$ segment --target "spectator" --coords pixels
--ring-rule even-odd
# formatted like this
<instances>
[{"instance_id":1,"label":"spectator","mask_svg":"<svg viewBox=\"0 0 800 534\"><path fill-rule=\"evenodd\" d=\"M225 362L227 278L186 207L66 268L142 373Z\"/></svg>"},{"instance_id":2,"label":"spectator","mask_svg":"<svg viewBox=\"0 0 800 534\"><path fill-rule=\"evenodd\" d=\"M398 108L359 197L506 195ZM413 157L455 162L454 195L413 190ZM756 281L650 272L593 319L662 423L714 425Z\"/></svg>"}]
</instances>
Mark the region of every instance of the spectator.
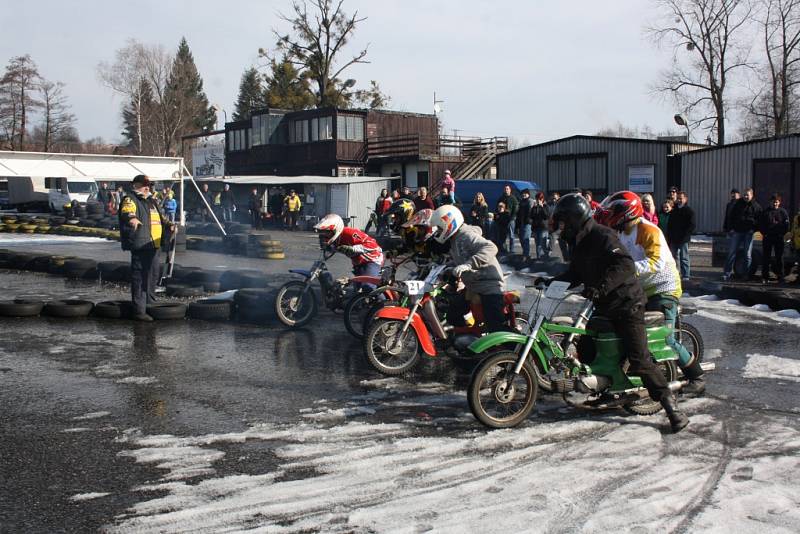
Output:
<instances>
[{"instance_id":1,"label":"spectator","mask_svg":"<svg viewBox=\"0 0 800 534\"><path fill-rule=\"evenodd\" d=\"M674 258L678 264L680 269L680 274L683 281L688 281L690 277L690 270L689 245L692 234L696 227L695 215L693 210L688 204L688 193L681 191L677 195L678 201L670 215L667 228L667 240Z\"/></svg>"},{"instance_id":2,"label":"spectator","mask_svg":"<svg viewBox=\"0 0 800 534\"><path fill-rule=\"evenodd\" d=\"M258 193L258 189L254 187L248 202L248 209L251 221L251 224L254 229L261 229L261 208L262 200Z\"/></svg>"},{"instance_id":3,"label":"spectator","mask_svg":"<svg viewBox=\"0 0 800 534\"><path fill-rule=\"evenodd\" d=\"M673 201L669 199L665 199L662 204L662 208L659 217L658 221L658 225L660 229L665 236L667 235L668 222L670 217L670 214L674 207Z\"/></svg>"},{"instance_id":4,"label":"spectator","mask_svg":"<svg viewBox=\"0 0 800 534\"><path fill-rule=\"evenodd\" d=\"M762 247L762 283L766 284L769 279L770 260L773 252L775 261L773 269L778 278L779 284L784 282L783 260L784 244L784 236L789 230L790 225L788 212L781 206L781 195L775 192L770 199L771 206L763 210L759 222L758 229L763 236Z\"/></svg>"},{"instance_id":5,"label":"spectator","mask_svg":"<svg viewBox=\"0 0 800 534\"><path fill-rule=\"evenodd\" d=\"M436 208L432 200L428 196L428 192L426 187L419 187L417 197L413 199L415 207L415 211L419 211L423 209L432 209L432 210Z\"/></svg>"},{"instance_id":6,"label":"spectator","mask_svg":"<svg viewBox=\"0 0 800 534\"><path fill-rule=\"evenodd\" d=\"M392 191L392 193L391 198L393 202L400 199L401 197L399 190L396 189Z\"/></svg>"},{"instance_id":7,"label":"spectator","mask_svg":"<svg viewBox=\"0 0 800 534\"><path fill-rule=\"evenodd\" d=\"M593 197L593 192L589 190L585 190L583 193L584 198L588 201L592 211L593 214L597 208L598 206L599 208L600 203L594 200Z\"/></svg>"},{"instance_id":8,"label":"spectator","mask_svg":"<svg viewBox=\"0 0 800 534\"><path fill-rule=\"evenodd\" d=\"M440 194L436 198L434 202L436 207L437 208L443 205L450 205L454 204L454 200L448 187L444 185Z\"/></svg>"},{"instance_id":9,"label":"spectator","mask_svg":"<svg viewBox=\"0 0 800 534\"><path fill-rule=\"evenodd\" d=\"M537 259L545 259L549 257L550 251L550 247L548 243L549 235L549 220L552 212L546 203L544 193L538 192L536 196L536 200L531 211L530 219L535 240Z\"/></svg>"},{"instance_id":10,"label":"spectator","mask_svg":"<svg viewBox=\"0 0 800 534\"><path fill-rule=\"evenodd\" d=\"M516 217L515 224L522 250L523 258L530 259L531 219L531 211L534 206L534 201L530 198L530 189L525 189L521 191L521 197Z\"/></svg>"},{"instance_id":11,"label":"spectator","mask_svg":"<svg viewBox=\"0 0 800 534\"><path fill-rule=\"evenodd\" d=\"M486 217L484 224L483 231L485 237L497 245L496 229L494 219L494 213L490 212L487 212Z\"/></svg>"},{"instance_id":12,"label":"spectator","mask_svg":"<svg viewBox=\"0 0 800 534\"><path fill-rule=\"evenodd\" d=\"M498 248L500 254L504 254L507 252L506 245L506 240L508 240L511 231L512 219L511 212L506 209L505 203L501 201L497 206L497 210L494 215L494 226L496 242L495 243Z\"/></svg>"},{"instance_id":13,"label":"spectator","mask_svg":"<svg viewBox=\"0 0 800 534\"><path fill-rule=\"evenodd\" d=\"M177 200L169 187L165 187L165 192L162 203L162 208L166 217L170 223L174 223L176 221L176 217L178 206Z\"/></svg>"},{"instance_id":14,"label":"spectator","mask_svg":"<svg viewBox=\"0 0 800 534\"><path fill-rule=\"evenodd\" d=\"M387 189L382 189L380 195L376 201L375 206L375 210L376 214L380 217L382 215L388 210L392 203L392 199L389 195Z\"/></svg>"},{"instance_id":15,"label":"spectator","mask_svg":"<svg viewBox=\"0 0 800 534\"><path fill-rule=\"evenodd\" d=\"M202 222L206 222L210 217L210 210L212 210L214 205L214 195L209 189L209 184L205 182L201 185L200 196L196 205L195 211Z\"/></svg>"},{"instance_id":16,"label":"spectator","mask_svg":"<svg viewBox=\"0 0 800 534\"><path fill-rule=\"evenodd\" d=\"M677 199L679 191L676 186L673 186L669 188L668 193L668 199L672 201L673 203L673 209L676 207L677 203Z\"/></svg>"},{"instance_id":17,"label":"spectator","mask_svg":"<svg viewBox=\"0 0 800 534\"><path fill-rule=\"evenodd\" d=\"M450 170L445 170L444 175L442 182L442 189L446 188L449 193L451 200L450 204L455 204L455 180L452 178Z\"/></svg>"},{"instance_id":18,"label":"spectator","mask_svg":"<svg viewBox=\"0 0 800 534\"><path fill-rule=\"evenodd\" d=\"M504 204L505 209L509 214L510 219L509 230L507 237L509 240L508 252L514 254L514 241L515 221L519 205L518 200L514 195L510 186L506 185L504 188L504 192L498 201ZM495 223L499 224L498 209L495 215ZM499 247L506 251L505 246Z\"/></svg>"},{"instance_id":19,"label":"spectator","mask_svg":"<svg viewBox=\"0 0 800 534\"><path fill-rule=\"evenodd\" d=\"M400 198L403 198L414 201L414 197L409 187L405 185L402 189L402 194L401 192Z\"/></svg>"},{"instance_id":20,"label":"spectator","mask_svg":"<svg viewBox=\"0 0 800 534\"><path fill-rule=\"evenodd\" d=\"M749 276L752 259L752 246L753 236L761 216L762 208L754 199L754 193L752 188L747 188L740 199L736 201L732 209L730 222L732 231L727 258L725 264L723 276L723 280L729 280L733 272L737 252L740 247L744 247L745 259L745 276Z\"/></svg>"},{"instance_id":21,"label":"spectator","mask_svg":"<svg viewBox=\"0 0 800 534\"><path fill-rule=\"evenodd\" d=\"M467 223L471 225L478 226L482 228L486 237L491 239L487 233L486 222L488 218L488 205L485 200L484 195L479 191L475 196L471 207L469 215L467 218Z\"/></svg>"},{"instance_id":22,"label":"spectator","mask_svg":"<svg viewBox=\"0 0 800 534\"><path fill-rule=\"evenodd\" d=\"M221 193L221 203L223 218L224 221L233 221L236 208L234 195L230 188L230 184L224 184L223 190Z\"/></svg>"},{"instance_id":23,"label":"spectator","mask_svg":"<svg viewBox=\"0 0 800 534\"><path fill-rule=\"evenodd\" d=\"M733 188L730 193L730 199L726 206L724 223L723 228L724 232L729 233L729 234L733 231L731 222L731 218L734 206L735 206L737 201L742 197L738 189Z\"/></svg>"},{"instance_id":24,"label":"spectator","mask_svg":"<svg viewBox=\"0 0 800 534\"><path fill-rule=\"evenodd\" d=\"M643 215L644 219L658 226L659 221L654 202L653 197L649 193L645 193L641 198L642 205L643 209Z\"/></svg>"},{"instance_id":25,"label":"spectator","mask_svg":"<svg viewBox=\"0 0 800 534\"><path fill-rule=\"evenodd\" d=\"M800 214L799 210L793 221L791 235L791 248L793 249L794 253L795 264L798 272L794 281L795 284L800 284Z\"/></svg>"},{"instance_id":26,"label":"spectator","mask_svg":"<svg viewBox=\"0 0 800 534\"><path fill-rule=\"evenodd\" d=\"M269 197L268 204L268 210L272 218L273 225L277 228L281 225L280 221L282 221L284 204L283 203L284 196L281 188L275 188Z\"/></svg>"},{"instance_id":27,"label":"spectator","mask_svg":"<svg viewBox=\"0 0 800 534\"><path fill-rule=\"evenodd\" d=\"M288 196L283 200L286 207L287 215L287 225L290 230L297 230L298 226L298 220L301 208L302 208L302 203L299 197L293 189L291 189Z\"/></svg>"},{"instance_id":28,"label":"spectator","mask_svg":"<svg viewBox=\"0 0 800 534\"><path fill-rule=\"evenodd\" d=\"M569 262L570 255L569 252L569 246L568 242L560 238L560 230L557 228L551 227L548 220L549 243L548 248L548 255L552 250L552 244L556 242L558 243L561 254L565 262ZM555 207L561 197L560 192L552 192L550 198L547 204L549 214L552 214Z\"/></svg>"}]
</instances>

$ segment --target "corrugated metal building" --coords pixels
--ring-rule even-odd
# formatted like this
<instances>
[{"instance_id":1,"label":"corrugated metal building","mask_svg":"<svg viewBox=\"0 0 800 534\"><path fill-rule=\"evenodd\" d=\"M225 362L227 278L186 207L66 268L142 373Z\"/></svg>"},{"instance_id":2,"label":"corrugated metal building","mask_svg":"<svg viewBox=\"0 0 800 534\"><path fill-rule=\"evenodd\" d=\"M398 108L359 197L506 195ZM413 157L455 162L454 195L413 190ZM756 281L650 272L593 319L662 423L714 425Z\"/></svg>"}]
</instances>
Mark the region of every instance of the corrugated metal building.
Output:
<instances>
[{"instance_id":1,"label":"corrugated metal building","mask_svg":"<svg viewBox=\"0 0 800 534\"><path fill-rule=\"evenodd\" d=\"M697 215L697 232L712 232L722 230L726 205L732 188L742 190L747 187L753 187L757 201L763 206L767 206L770 195L776 191L783 196L782 206L793 216L800 207L800 135L795 134L781 138L758 140L707 148L680 155L680 185L688 194Z\"/></svg>"},{"instance_id":2,"label":"corrugated metal building","mask_svg":"<svg viewBox=\"0 0 800 534\"><path fill-rule=\"evenodd\" d=\"M577 135L507 152L497 157L498 179L526 180L538 183L548 192L554 191L567 192L576 188L592 190L599 199L607 193L625 189L654 193L657 199L665 195L669 184L674 183L673 176L677 176L679 169L671 155L703 146L669 141Z\"/></svg>"}]
</instances>

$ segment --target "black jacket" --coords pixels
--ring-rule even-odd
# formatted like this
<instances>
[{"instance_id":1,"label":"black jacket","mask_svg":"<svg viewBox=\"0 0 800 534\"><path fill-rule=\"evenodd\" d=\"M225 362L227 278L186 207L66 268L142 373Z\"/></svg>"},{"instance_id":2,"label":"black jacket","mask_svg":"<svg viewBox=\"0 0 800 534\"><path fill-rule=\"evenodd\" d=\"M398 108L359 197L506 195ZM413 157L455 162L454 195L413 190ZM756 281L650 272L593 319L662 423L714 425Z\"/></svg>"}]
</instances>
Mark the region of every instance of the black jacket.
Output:
<instances>
[{"instance_id":1,"label":"black jacket","mask_svg":"<svg viewBox=\"0 0 800 534\"><path fill-rule=\"evenodd\" d=\"M790 224L788 212L783 208L774 208L770 207L762 212L759 221L758 229L763 235L776 236L782 236L789 231Z\"/></svg>"},{"instance_id":2,"label":"black jacket","mask_svg":"<svg viewBox=\"0 0 800 534\"><path fill-rule=\"evenodd\" d=\"M516 225L518 229L523 225L527 224L531 224L530 215L535 203L533 199L529 197L528 199L523 198L519 200L519 204L518 209L516 216Z\"/></svg>"},{"instance_id":3,"label":"black jacket","mask_svg":"<svg viewBox=\"0 0 800 534\"><path fill-rule=\"evenodd\" d=\"M164 224L167 219L164 215L159 204L152 196L145 199L133 193L129 193L122 200L118 214L120 231L120 238L122 249L136 252L160 248L161 243L154 243L151 234L151 207L156 210L164 227L161 242L165 242L168 227ZM141 223L135 231L131 226L129 221L134 218L138 219Z\"/></svg>"},{"instance_id":4,"label":"black jacket","mask_svg":"<svg viewBox=\"0 0 800 534\"><path fill-rule=\"evenodd\" d=\"M519 201L513 194L507 195L504 193L497 202L504 202L507 212L510 212L512 222L516 219L518 208L519 210Z\"/></svg>"},{"instance_id":5,"label":"black jacket","mask_svg":"<svg viewBox=\"0 0 800 534\"><path fill-rule=\"evenodd\" d=\"M223 208L230 209L235 205L235 199L233 191L229 190L223 190L221 193L221 204Z\"/></svg>"},{"instance_id":6,"label":"black jacket","mask_svg":"<svg viewBox=\"0 0 800 534\"><path fill-rule=\"evenodd\" d=\"M736 203L733 207L731 215L731 226L734 231L743 233L757 230L762 210L761 206L754 200L748 202L741 198Z\"/></svg>"},{"instance_id":7,"label":"black jacket","mask_svg":"<svg viewBox=\"0 0 800 534\"><path fill-rule=\"evenodd\" d=\"M548 229L548 222L551 212L550 207L546 204L540 206L537 202L532 209L530 216L532 227L535 230L544 230Z\"/></svg>"},{"instance_id":8,"label":"black jacket","mask_svg":"<svg viewBox=\"0 0 800 534\"><path fill-rule=\"evenodd\" d=\"M679 207L676 206L671 212L667 225L667 233L666 237L669 245L672 247L677 247L689 242L696 227L695 213L691 207L687 205L683 205Z\"/></svg>"},{"instance_id":9,"label":"black jacket","mask_svg":"<svg viewBox=\"0 0 800 534\"><path fill-rule=\"evenodd\" d=\"M568 270L554 280L570 282L574 286L583 283L586 288L593 288L600 294L594 302L596 314L614 317L633 313L636 307L645 305L646 299L640 283L637 278L635 266L632 258L620 241L616 232L590 219L580 234L571 254L571 259Z\"/></svg>"},{"instance_id":10,"label":"black jacket","mask_svg":"<svg viewBox=\"0 0 800 534\"><path fill-rule=\"evenodd\" d=\"M737 199L731 199L726 206L724 223L723 225L723 229L726 233L732 231L732 218L733 208L739 200Z\"/></svg>"},{"instance_id":11,"label":"black jacket","mask_svg":"<svg viewBox=\"0 0 800 534\"><path fill-rule=\"evenodd\" d=\"M473 203L470 209L469 215L466 218L468 224L476 226L483 226L488 216L488 204L477 204ZM476 215L472 216L473 211Z\"/></svg>"},{"instance_id":12,"label":"black jacket","mask_svg":"<svg viewBox=\"0 0 800 534\"><path fill-rule=\"evenodd\" d=\"M261 196L256 194L257 195L251 195L249 198L248 208L251 212L255 213L259 213L261 208Z\"/></svg>"}]
</instances>

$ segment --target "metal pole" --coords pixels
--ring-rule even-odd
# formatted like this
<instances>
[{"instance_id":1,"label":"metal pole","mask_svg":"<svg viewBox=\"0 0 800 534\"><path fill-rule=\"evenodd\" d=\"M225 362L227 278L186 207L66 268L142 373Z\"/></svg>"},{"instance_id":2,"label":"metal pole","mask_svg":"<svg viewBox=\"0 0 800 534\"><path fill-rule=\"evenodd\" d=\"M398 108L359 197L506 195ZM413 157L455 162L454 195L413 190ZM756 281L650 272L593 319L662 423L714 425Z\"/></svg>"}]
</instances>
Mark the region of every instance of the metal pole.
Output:
<instances>
[{"instance_id":1,"label":"metal pole","mask_svg":"<svg viewBox=\"0 0 800 534\"><path fill-rule=\"evenodd\" d=\"M182 163L183 170L189 178L197 191L197 192L224 236L228 236L223 226L218 219L213 211L213 210L205 197L191 174L186 168Z\"/></svg>"},{"instance_id":2,"label":"metal pole","mask_svg":"<svg viewBox=\"0 0 800 534\"><path fill-rule=\"evenodd\" d=\"M181 178L180 182L179 203L180 214L179 219L179 225L185 227L186 225L185 217L184 190L185 183L184 179L183 172L180 172L180 176ZM185 168L183 158L181 158L181 169Z\"/></svg>"}]
</instances>

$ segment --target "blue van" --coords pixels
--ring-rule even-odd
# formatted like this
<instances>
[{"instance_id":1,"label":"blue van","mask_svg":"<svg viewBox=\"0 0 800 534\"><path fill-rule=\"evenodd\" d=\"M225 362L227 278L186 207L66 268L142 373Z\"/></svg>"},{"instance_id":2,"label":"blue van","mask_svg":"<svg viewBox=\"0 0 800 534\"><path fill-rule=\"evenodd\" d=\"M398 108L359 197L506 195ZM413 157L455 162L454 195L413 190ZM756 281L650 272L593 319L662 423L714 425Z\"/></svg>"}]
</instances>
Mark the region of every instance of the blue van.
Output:
<instances>
[{"instance_id":1,"label":"blue van","mask_svg":"<svg viewBox=\"0 0 800 534\"><path fill-rule=\"evenodd\" d=\"M468 210L474 200L475 194L479 192L483 193L485 199L489 207L489 211L493 212L496 208L497 203L503 194L506 185L510 185L513 193L519 198L521 191L525 189L529 189L532 197L535 196L535 192L541 189L536 183L526 181L510 180L501 180L482 179L478 180L456 180L455 193L461 202L463 210Z\"/></svg>"}]
</instances>

